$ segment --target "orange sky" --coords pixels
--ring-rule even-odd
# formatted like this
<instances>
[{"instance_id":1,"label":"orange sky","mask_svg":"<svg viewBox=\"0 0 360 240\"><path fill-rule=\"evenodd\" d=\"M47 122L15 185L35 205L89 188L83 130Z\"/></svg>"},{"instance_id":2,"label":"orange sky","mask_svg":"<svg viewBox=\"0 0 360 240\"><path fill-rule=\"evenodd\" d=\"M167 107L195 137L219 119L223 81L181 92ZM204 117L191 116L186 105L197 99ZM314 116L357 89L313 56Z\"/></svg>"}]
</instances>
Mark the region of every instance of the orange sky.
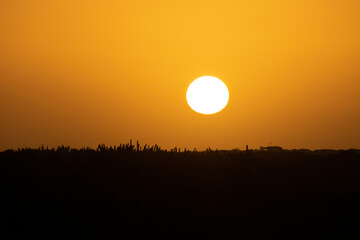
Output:
<instances>
[{"instance_id":1,"label":"orange sky","mask_svg":"<svg viewBox=\"0 0 360 240\"><path fill-rule=\"evenodd\" d=\"M225 149L266 146L270 143L288 148L360 148L360 0L338 0L230 1L226 0L180 1L113 0L83 1L14 0L0 2L0 150L21 147L56 146L62 144L74 147L89 146L94 147L101 143L112 145L127 142L130 138L139 139L141 143L158 144L166 148L182 147L203 149L207 147ZM187 87L194 79L204 75L216 76L224 81L229 88L230 100L226 108L218 114L207 116L196 113L187 105L185 97Z\"/></svg>"}]
</instances>

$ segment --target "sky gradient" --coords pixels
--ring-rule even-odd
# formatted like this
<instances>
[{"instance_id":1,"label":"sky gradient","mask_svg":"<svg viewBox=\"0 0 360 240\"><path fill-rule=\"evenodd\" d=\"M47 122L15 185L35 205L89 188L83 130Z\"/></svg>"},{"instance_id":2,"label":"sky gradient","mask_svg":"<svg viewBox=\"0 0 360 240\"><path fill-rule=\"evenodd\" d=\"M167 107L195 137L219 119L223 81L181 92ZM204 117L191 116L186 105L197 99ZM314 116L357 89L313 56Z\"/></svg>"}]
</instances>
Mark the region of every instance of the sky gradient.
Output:
<instances>
[{"instance_id":1,"label":"sky gradient","mask_svg":"<svg viewBox=\"0 0 360 240\"><path fill-rule=\"evenodd\" d=\"M117 1L113 0L93 1L65 1L15 0L0 2L0 151L10 148L67 145L74 147L90 146L95 147L100 143L115 145L137 139L143 144L157 144L165 148L180 147L203 149L207 147L225 149L266 146L270 144L291 148L360 148L360 2L356 0L252 1L155 1ZM227 85L231 97L226 108L218 114L207 116L196 113L187 105L185 96L188 85L197 78L205 75L218 77Z\"/></svg>"}]
</instances>

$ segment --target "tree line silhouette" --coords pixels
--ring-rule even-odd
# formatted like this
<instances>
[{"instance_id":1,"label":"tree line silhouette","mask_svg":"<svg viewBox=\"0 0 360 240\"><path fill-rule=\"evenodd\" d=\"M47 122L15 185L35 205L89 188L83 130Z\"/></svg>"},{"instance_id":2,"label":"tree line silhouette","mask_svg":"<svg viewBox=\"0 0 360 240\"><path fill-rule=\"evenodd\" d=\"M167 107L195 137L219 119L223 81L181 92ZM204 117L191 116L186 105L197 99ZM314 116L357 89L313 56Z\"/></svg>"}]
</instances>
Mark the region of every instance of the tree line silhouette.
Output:
<instances>
[{"instance_id":1,"label":"tree line silhouette","mask_svg":"<svg viewBox=\"0 0 360 240\"><path fill-rule=\"evenodd\" d=\"M359 236L358 230L360 210L360 151L355 149L345 150L285 150L278 147L257 149L214 150L209 148L203 151L174 148L169 150L163 149L157 145L149 146L131 142L112 147L101 144L95 149L87 147L76 149L63 145L56 148L41 147L36 149L24 148L0 152L0 236L10 237L43 238L83 237L101 239L143 235L192 236L197 235L201 237L234 235L245 238L266 239L270 236L284 237L295 239L330 237L338 236L345 238L352 236Z\"/></svg>"}]
</instances>

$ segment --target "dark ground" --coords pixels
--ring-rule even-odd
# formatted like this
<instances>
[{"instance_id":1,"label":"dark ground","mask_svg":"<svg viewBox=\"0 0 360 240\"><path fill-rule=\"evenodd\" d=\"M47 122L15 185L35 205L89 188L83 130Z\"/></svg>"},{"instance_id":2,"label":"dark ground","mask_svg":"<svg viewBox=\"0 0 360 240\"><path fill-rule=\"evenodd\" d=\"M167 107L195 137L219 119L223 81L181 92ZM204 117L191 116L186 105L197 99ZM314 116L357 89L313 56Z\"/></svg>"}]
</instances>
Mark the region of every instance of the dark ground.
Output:
<instances>
[{"instance_id":1,"label":"dark ground","mask_svg":"<svg viewBox=\"0 0 360 240\"><path fill-rule=\"evenodd\" d=\"M215 236L226 239L236 236L232 239L278 239L282 237L289 239L360 239L360 152L356 150L340 151L255 151L247 153L243 151L167 152L155 148L137 152L133 148L124 147L117 150L101 147L97 150L76 150L63 147L53 150L25 150L0 152L0 238L5 239L19 238L24 239L54 238L123 239L139 236L169 236L181 238Z\"/></svg>"}]
</instances>

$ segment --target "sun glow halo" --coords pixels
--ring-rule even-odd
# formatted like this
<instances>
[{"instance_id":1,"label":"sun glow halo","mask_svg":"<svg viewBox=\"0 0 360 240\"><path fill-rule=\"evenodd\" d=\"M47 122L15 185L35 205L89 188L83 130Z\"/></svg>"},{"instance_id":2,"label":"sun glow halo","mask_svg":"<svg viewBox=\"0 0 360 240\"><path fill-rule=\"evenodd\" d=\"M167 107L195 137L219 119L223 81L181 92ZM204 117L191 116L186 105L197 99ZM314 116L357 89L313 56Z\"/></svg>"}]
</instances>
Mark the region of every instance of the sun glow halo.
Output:
<instances>
[{"instance_id":1,"label":"sun glow halo","mask_svg":"<svg viewBox=\"0 0 360 240\"><path fill-rule=\"evenodd\" d=\"M194 111L203 114L212 114L216 113L220 111L227 105L229 98L229 93L228 89L224 83L216 77L208 76L204 76L198 78L192 82L189 86L187 90L186 97L188 104Z\"/></svg>"}]
</instances>

